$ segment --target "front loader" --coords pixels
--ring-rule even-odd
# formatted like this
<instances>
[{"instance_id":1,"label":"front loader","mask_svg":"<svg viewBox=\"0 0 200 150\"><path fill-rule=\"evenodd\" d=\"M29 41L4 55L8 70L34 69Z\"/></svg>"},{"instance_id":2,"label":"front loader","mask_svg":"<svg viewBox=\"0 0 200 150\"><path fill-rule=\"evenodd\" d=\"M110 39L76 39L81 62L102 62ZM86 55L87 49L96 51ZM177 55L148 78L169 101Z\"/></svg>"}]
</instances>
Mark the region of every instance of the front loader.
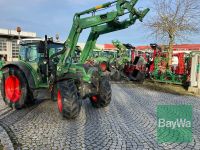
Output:
<instances>
[{"instance_id":1,"label":"front loader","mask_svg":"<svg viewBox=\"0 0 200 150\"><path fill-rule=\"evenodd\" d=\"M52 100L57 101L59 111L62 116L69 119L77 117L81 109L82 99L89 98L93 106L99 108L108 106L111 101L111 87L109 82L98 67L85 66L84 63L88 58L89 54L94 48L97 40L100 35L124 29L134 24L137 19L142 20L149 10L148 8L142 11L138 11L134 7L138 0L124 1L126 0L118 0L113 2L109 2L92 8L74 15L73 24L69 35L64 44L63 49L50 55L51 45L51 41L46 37L44 41L40 42L36 42L33 53L36 57L37 63L33 64L26 59L28 55L25 55L25 59L21 59L17 62L12 62L3 66L2 95L4 100L10 107L21 108L32 99L34 99L34 95L35 91L39 91L41 89L49 89L51 92L51 96ZM82 31L87 28L91 28L91 31L85 46L81 54L77 60L77 42ZM116 9L110 12L97 15L94 13L116 5ZM126 20L120 21L120 17L129 14L129 16ZM25 51L31 49L28 45ZM87 15L91 14L91 16Z\"/></svg>"}]
</instances>

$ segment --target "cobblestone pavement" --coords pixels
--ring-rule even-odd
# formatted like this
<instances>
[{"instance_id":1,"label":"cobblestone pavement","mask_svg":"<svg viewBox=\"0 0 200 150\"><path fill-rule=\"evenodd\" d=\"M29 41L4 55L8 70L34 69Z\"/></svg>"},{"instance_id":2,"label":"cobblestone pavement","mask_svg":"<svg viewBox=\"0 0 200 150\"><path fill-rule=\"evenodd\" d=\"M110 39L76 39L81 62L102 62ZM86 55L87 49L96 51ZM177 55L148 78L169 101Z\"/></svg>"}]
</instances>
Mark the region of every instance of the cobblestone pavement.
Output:
<instances>
[{"instance_id":1,"label":"cobblestone pavement","mask_svg":"<svg viewBox=\"0 0 200 150\"><path fill-rule=\"evenodd\" d=\"M58 112L56 103L51 101L45 101L32 109L25 110L21 110L17 113L14 112L3 118L4 124L7 124L12 131L15 139L20 144L22 149L39 149L37 150L46 149L70 149L74 150L83 149L95 150L112 149L110 150L119 149L128 149L132 150L137 149L141 150L146 149L200 149L200 102L198 98L186 96L181 96L158 92L136 87L132 85L112 84L113 95L111 104L107 108L99 109L93 108L88 100L84 101L80 115L76 120L66 120L61 118ZM156 138L156 106L159 104L189 104L193 105L193 141L189 143L158 144Z\"/></svg>"},{"instance_id":2,"label":"cobblestone pavement","mask_svg":"<svg viewBox=\"0 0 200 150\"><path fill-rule=\"evenodd\" d=\"M11 141L10 142L10 138L5 130L0 126L0 144L2 144L6 150L9 149L9 150L13 150L13 145Z\"/></svg>"}]
</instances>

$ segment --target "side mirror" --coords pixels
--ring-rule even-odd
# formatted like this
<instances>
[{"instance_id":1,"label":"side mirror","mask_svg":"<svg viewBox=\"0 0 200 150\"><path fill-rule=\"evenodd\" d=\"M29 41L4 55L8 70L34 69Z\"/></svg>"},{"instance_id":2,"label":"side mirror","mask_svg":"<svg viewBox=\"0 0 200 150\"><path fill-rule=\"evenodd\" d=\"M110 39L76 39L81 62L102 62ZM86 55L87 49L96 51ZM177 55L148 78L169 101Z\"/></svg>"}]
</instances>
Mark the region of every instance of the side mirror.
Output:
<instances>
[{"instance_id":1,"label":"side mirror","mask_svg":"<svg viewBox=\"0 0 200 150\"><path fill-rule=\"evenodd\" d=\"M40 42L38 45L38 53L45 53L45 43L44 42Z\"/></svg>"}]
</instances>

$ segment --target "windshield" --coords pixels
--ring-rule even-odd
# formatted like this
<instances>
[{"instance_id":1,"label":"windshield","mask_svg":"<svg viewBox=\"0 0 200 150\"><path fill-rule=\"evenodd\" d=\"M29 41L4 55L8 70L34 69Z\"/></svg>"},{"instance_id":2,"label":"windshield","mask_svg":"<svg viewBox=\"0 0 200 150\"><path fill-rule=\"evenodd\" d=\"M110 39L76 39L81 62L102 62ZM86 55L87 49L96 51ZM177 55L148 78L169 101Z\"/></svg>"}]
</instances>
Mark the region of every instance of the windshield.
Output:
<instances>
[{"instance_id":1,"label":"windshield","mask_svg":"<svg viewBox=\"0 0 200 150\"><path fill-rule=\"evenodd\" d=\"M93 57L102 57L115 58L117 57L117 51L93 51L90 56Z\"/></svg>"},{"instance_id":2,"label":"windshield","mask_svg":"<svg viewBox=\"0 0 200 150\"><path fill-rule=\"evenodd\" d=\"M37 46L38 48L37 44L27 44L25 45L21 45L20 48L19 56L20 54L20 59L24 61L28 61L30 62L37 61L37 58L39 58L39 54L37 52Z\"/></svg>"},{"instance_id":3,"label":"windshield","mask_svg":"<svg viewBox=\"0 0 200 150\"><path fill-rule=\"evenodd\" d=\"M54 54L63 50L63 44L51 43L53 44L49 44L49 57L50 57Z\"/></svg>"},{"instance_id":4,"label":"windshield","mask_svg":"<svg viewBox=\"0 0 200 150\"><path fill-rule=\"evenodd\" d=\"M117 56L117 52L109 51L104 51L102 52L101 52L100 56L105 57L111 58L115 58Z\"/></svg>"},{"instance_id":5,"label":"windshield","mask_svg":"<svg viewBox=\"0 0 200 150\"><path fill-rule=\"evenodd\" d=\"M100 51L94 51L90 54L92 54L91 57L99 57L100 53Z\"/></svg>"}]
</instances>

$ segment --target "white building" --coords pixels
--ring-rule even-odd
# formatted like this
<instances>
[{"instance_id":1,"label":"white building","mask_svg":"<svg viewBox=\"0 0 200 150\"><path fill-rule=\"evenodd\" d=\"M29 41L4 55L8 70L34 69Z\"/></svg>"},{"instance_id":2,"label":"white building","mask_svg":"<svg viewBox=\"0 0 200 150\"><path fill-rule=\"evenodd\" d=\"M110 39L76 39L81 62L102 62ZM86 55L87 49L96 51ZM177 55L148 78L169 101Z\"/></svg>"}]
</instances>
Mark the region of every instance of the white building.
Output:
<instances>
[{"instance_id":1,"label":"white building","mask_svg":"<svg viewBox=\"0 0 200 150\"><path fill-rule=\"evenodd\" d=\"M31 38L36 37L36 33L32 32L23 32L25 31L20 32L20 34L15 30L5 29L1 29L0 27L0 56L5 58L5 60L10 61L14 61L18 60L19 49L19 45L17 43L17 39L18 41L19 37L22 39L27 38Z\"/></svg>"},{"instance_id":2,"label":"white building","mask_svg":"<svg viewBox=\"0 0 200 150\"><path fill-rule=\"evenodd\" d=\"M100 49L104 49L104 45L100 44L96 44L96 48ZM85 43L78 43L77 45L81 47L82 51L84 49L85 45Z\"/></svg>"}]
</instances>

